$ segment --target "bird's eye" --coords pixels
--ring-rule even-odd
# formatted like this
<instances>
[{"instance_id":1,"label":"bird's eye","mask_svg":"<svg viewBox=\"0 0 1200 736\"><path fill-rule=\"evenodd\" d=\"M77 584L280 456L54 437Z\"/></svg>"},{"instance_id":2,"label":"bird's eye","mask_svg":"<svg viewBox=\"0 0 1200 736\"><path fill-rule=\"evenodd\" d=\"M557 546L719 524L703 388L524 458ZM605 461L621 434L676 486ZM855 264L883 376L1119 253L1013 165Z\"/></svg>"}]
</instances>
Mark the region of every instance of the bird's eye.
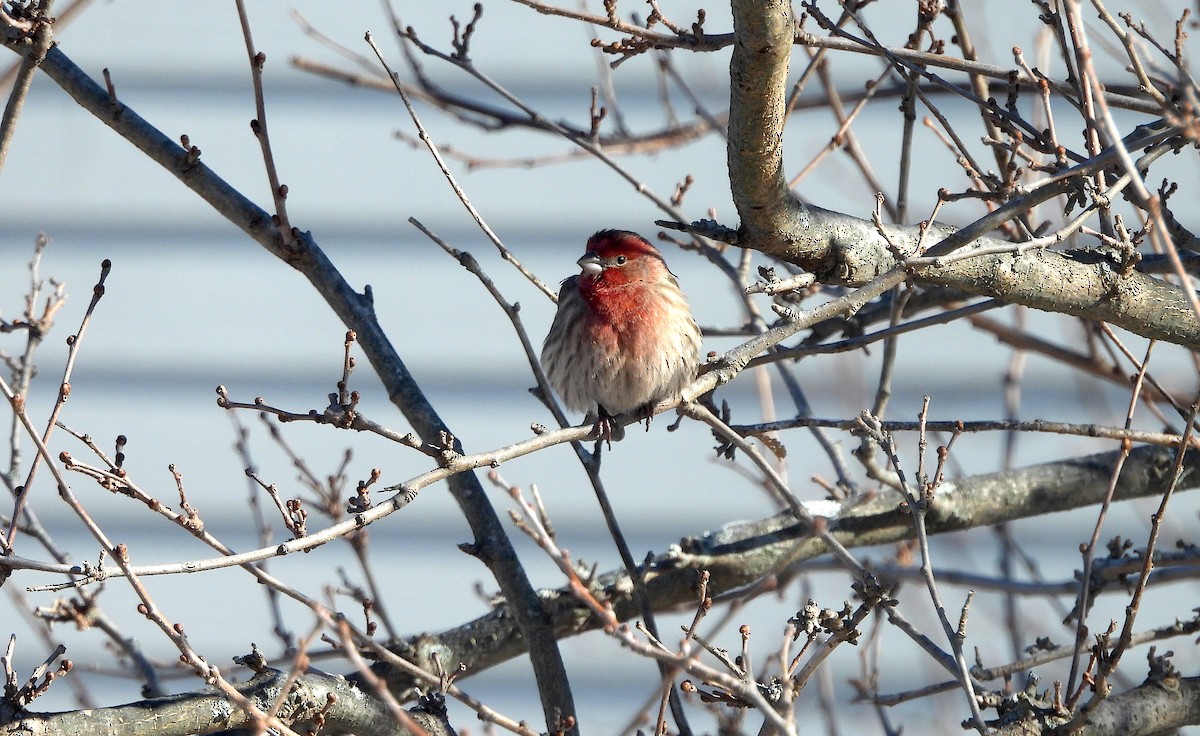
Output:
<instances>
[{"instance_id":1,"label":"bird's eye","mask_svg":"<svg viewBox=\"0 0 1200 736\"><path fill-rule=\"evenodd\" d=\"M622 255L623 256L619 256L615 259L615 263L619 266L625 264L627 260L627 257Z\"/></svg>"}]
</instances>

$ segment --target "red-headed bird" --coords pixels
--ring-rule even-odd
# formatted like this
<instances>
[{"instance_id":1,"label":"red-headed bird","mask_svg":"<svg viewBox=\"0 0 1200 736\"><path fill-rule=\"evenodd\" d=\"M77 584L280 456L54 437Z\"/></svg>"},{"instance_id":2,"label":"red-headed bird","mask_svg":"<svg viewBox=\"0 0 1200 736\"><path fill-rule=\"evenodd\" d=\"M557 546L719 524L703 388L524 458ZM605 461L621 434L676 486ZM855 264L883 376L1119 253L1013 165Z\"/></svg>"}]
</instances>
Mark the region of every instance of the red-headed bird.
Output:
<instances>
[{"instance_id":1,"label":"red-headed bird","mask_svg":"<svg viewBox=\"0 0 1200 736\"><path fill-rule=\"evenodd\" d=\"M600 419L599 433L618 440L623 433L618 426L614 434L606 421L609 417L635 410L644 411L648 426L651 406L662 400L677 396L696 376L702 336L677 281L657 249L642 237L630 231L602 230L588 240L586 253L577 261L583 272L562 281L557 310L540 357L548 379L567 407L577 411L595 412Z\"/></svg>"}]
</instances>

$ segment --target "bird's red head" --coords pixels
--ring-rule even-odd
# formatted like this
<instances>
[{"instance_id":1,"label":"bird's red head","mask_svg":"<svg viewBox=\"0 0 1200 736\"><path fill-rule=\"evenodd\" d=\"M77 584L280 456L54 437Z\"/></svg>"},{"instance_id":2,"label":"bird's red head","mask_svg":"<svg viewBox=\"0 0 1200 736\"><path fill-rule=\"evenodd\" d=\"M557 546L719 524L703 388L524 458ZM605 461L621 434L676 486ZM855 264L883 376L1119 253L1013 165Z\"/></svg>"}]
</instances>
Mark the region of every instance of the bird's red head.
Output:
<instances>
[{"instance_id":1,"label":"bird's red head","mask_svg":"<svg viewBox=\"0 0 1200 736\"><path fill-rule=\"evenodd\" d=\"M649 276L656 276L660 268L665 270L665 264L659 251L645 239L633 232L618 230L601 230L588 239L586 254L577 262L582 268L585 281L600 281L612 286L644 279Z\"/></svg>"}]
</instances>

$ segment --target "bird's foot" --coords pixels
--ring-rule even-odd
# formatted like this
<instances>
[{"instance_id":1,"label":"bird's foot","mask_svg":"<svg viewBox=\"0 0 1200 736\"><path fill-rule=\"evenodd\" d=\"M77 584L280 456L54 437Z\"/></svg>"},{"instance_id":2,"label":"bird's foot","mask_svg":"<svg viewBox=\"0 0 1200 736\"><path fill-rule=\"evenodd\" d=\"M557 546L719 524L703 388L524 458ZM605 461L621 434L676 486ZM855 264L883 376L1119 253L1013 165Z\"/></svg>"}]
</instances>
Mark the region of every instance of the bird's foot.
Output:
<instances>
[{"instance_id":1,"label":"bird's foot","mask_svg":"<svg viewBox=\"0 0 1200 736\"><path fill-rule=\"evenodd\" d=\"M639 422L645 421L645 431L649 432L654 413L655 402L650 402L637 409L637 415Z\"/></svg>"},{"instance_id":2,"label":"bird's foot","mask_svg":"<svg viewBox=\"0 0 1200 736\"><path fill-rule=\"evenodd\" d=\"M607 444L611 447L611 443L615 441L620 442L625 436L625 430L624 426L618 423L612 415L607 412L603 407L599 407L599 411L597 417L592 433L598 440Z\"/></svg>"}]
</instances>

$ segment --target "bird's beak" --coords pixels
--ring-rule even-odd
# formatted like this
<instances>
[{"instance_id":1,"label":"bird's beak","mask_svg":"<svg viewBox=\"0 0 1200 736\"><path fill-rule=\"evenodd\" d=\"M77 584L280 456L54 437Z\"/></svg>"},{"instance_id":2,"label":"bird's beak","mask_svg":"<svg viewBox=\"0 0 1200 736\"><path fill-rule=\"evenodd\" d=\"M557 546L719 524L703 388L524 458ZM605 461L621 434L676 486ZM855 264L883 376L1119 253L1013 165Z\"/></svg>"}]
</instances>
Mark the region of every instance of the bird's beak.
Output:
<instances>
[{"instance_id":1,"label":"bird's beak","mask_svg":"<svg viewBox=\"0 0 1200 736\"><path fill-rule=\"evenodd\" d=\"M588 252L576 262L582 269L583 275L594 276L599 275L603 270L599 257L594 252Z\"/></svg>"}]
</instances>

